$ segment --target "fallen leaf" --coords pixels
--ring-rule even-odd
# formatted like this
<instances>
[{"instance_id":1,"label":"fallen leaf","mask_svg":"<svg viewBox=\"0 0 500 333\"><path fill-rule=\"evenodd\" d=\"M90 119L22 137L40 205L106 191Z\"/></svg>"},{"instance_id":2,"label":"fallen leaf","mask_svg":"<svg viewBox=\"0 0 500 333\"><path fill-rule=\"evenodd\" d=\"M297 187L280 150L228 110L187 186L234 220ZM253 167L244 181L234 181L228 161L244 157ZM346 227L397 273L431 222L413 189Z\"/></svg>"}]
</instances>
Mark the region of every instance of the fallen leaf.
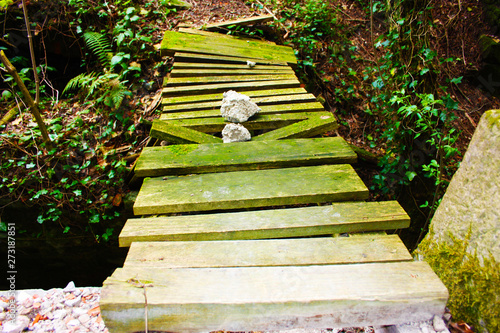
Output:
<instances>
[{"instance_id":1,"label":"fallen leaf","mask_svg":"<svg viewBox=\"0 0 500 333\"><path fill-rule=\"evenodd\" d=\"M119 193L115 195L112 201L113 206L118 207L121 205L122 201L122 195L123 194Z\"/></svg>"}]
</instances>

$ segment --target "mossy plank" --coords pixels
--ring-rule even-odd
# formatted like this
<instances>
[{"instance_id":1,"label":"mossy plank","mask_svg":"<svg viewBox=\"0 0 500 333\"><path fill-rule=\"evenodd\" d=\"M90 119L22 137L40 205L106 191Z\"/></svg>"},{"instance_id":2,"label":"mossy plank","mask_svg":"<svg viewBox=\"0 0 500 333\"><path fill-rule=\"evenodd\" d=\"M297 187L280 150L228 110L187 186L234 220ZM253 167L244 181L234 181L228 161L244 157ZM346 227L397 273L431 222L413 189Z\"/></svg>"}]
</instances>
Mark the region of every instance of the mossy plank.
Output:
<instances>
[{"instance_id":1,"label":"mossy plank","mask_svg":"<svg viewBox=\"0 0 500 333\"><path fill-rule=\"evenodd\" d=\"M154 120L152 127L150 131L150 136L154 138L167 141L173 143L221 143L222 139L191 129L179 126L156 120Z\"/></svg>"},{"instance_id":2,"label":"mossy plank","mask_svg":"<svg viewBox=\"0 0 500 333\"><path fill-rule=\"evenodd\" d=\"M247 70L251 68L246 64L232 64L210 63L202 63L194 62L196 63L176 61L173 65L173 70L193 70L197 69L212 70ZM287 66L273 65L266 65L256 64L251 70L260 70L283 71L288 72L291 68Z\"/></svg>"},{"instance_id":3,"label":"mossy plank","mask_svg":"<svg viewBox=\"0 0 500 333\"><path fill-rule=\"evenodd\" d=\"M319 329L327 327L352 327L388 325L427 321L443 315L448 297L448 291L426 262L404 262L272 267L196 268L172 269L146 269L135 267L118 269L105 281L101 292L100 307L104 321L110 332L135 332L144 330L145 294L147 298L148 327L150 331L179 332L233 331L237 332L294 329ZM140 289L140 281L148 286Z\"/></svg>"},{"instance_id":4,"label":"mossy plank","mask_svg":"<svg viewBox=\"0 0 500 333\"><path fill-rule=\"evenodd\" d=\"M322 104L318 102L310 102L308 103L280 104L274 105L264 105L260 106L261 110L258 114L262 115L273 114L281 114L299 112L325 112L324 108ZM182 112L171 112L163 113L159 119L163 120L188 119L193 118L200 118L221 117L221 113L220 109L210 109L208 110L199 110L190 112L186 111ZM324 122L328 119L320 119ZM332 114L329 118L334 118Z\"/></svg>"},{"instance_id":5,"label":"mossy plank","mask_svg":"<svg viewBox=\"0 0 500 333\"><path fill-rule=\"evenodd\" d=\"M277 74L255 75L237 75L215 76L206 76L184 77L172 77L164 81L166 83L166 87L184 86L189 85L212 84L218 83L239 82L268 81L281 80L295 80L297 79L294 73L287 73L285 74Z\"/></svg>"},{"instance_id":6,"label":"mossy plank","mask_svg":"<svg viewBox=\"0 0 500 333\"><path fill-rule=\"evenodd\" d=\"M248 58L246 57L213 55L207 54L190 53L182 52L175 52L175 62L196 62L201 63L224 64L247 64ZM273 61L273 62L262 59L252 59L253 62L256 62L256 65L288 66L287 62L279 62Z\"/></svg>"},{"instance_id":7,"label":"mossy plank","mask_svg":"<svg viewBox=\"0 0 500 333\"><path fill-rule=\"evenodd\" d=\"M164 97L177 96L181 95L183 96L197 94L201 94L222 93L229 90L234 90L240 92L252 90L274 89L293 88L299 88L301 84L296 78L291 80L276 80L264 81L244 82L222 83L205 84L174 87L165 87L162 92Z\"/></svg>"},{"instance_id":8,"label":"mossy plank","mask_svg":"<svg viewBox=\"0 0 500 333\"><path fill-rule=\"evenodd\" d=\"M128 247L132 242L153 241L191 241L263 239L301 237L384 230L390 230L407 228L410 224L410 218L396 201L384 202L350 202L334 203L330 205L268 210L263 210L163 217L139 218L128 219L119 236L119 243L121 247Z\"/></svg>"},{"instance_id":9,"label":"mossy plank","mask_svg":"<svg viewBox=\"0 0 500 333\"><path fill-rule=\"evenodd\" d=\"M223 38L241 40L250 40L250 41L254 40L258 40L267 44L272 45L276 45L276 43L269 41L256 38L247 38L240 36L224 34L199 29L187 28L180 27L178 30L179 32L205 36L219 38Z\"/></svg>"},{"instance_id":10,"label":"mossy plank","mask_svg":"<svg viewBox=\"0 0 500 333\"><path fill-rule=\"evenodd\" d=\"M245 57L249 59L262 59L271 63L278 62L283 62L296 64L297 62L293 49L286 46L272 45L256 40L244 40L221 38L183 33L166 30L160 49L162 55L172 55L176 52L187 52L228 56Z\"/></svg>"},{"instance_id":11,"label":"mossy plank","mask_svg":"<svg viewBox=\"0 0 500 333\"><path fill-rule=\"evenodd\" d=\"M286 113L282 114L259 114L251 118L252 120L247 121L244 126L249 130L263 130L274 129L290 125L299 121L305 120L315 116L320 116L331 117L332 113L325 111L321 112ZM169 120L168 123L173 125L182 126L206 133L210 133L221 132L226 124L227 124L222 117L213 117L211 118L197 118L185 119ZM163 115L159 117L161 121Z\"/></svg>"},{"instance_id":12,"label":"mossy plank","mask_svg":"<svg viewBox=\"0 0 500 333\"><path fill-rule=\"evenodd\" d=\"M413 258L397 235L376 236L372 235L365 237L340 237L258 240L212 241L162 242L134 242L131 246L124 264L126 268L131 266L147 268L152 267L161 268L242 267L319 265L403 261L411 261Z\"/></svg>"},{"instance_id":13,"label":"mossy plank","mask_svg":"<svg viewBox=\"0 0 500 333\"><path fill-rule=\"evenodd\" d=\"M150 177L168 175L176 175L196 173L205 173L274 168L305 166L323 164L343 164L356 162L356 155L349 147L345 140L340 137L286 140L275 140L259 142L252 141L246 142L180 145L176 145L161 147L145 147L135 165L135 174L140 177ZM253 154L248 154L249 150Z\"/></svg>"},{"instance_id":14,"label":"mossy plank","mask_svg":"<svg viewBox=\"0 0 500 333\"><path fill-rule=\"evenodd\" d=\"M193 7L192 6L191 4L185 1L181 0L170 0L165 3L166 8L167 7L173 7L181 9L185 9Z\"/></svg>"},{"instance_id":15,"label":"mossy plank","mask_svg":"<svg viewBox=\"0 0 500 333\"><path fill-rule=\"evenodd\" d=\"M251 140L258 141L276 140L311 137L323 134L327 132L332 131L338 128L338 124L333 114L328 115L330 116L323 115L319 116L313 116L305 120L283 127L268 132L255 137Z\"/></svg>"},{"instance_id":16,"label":"mossy plank","mask_svg":"<svg viewBox=\"0 0 500 333\"><path fill-rule=\"evenodd\" d=\"M274 20L274 16L270 15L261 15L257 16L251 17L241 19L226 21L205 25L203 28L207 30L216 30L222 28L226 28L232 25L248 25L265 23Z\"/></svg>"},{"instance_id":17,"label":"mossy plank","mask_svg":"<svg viewBox=\"0 0 500 333\"><path fill-rule=\"evenodd\" d=\"M313 94L309 94L280 95L275 96L255 97L251 98L251 100L260 106L265 105L287 104L292 103L297 103L316 102L316 98ZM163 112L175 112L190 111L208 109L220 109L222 102L222 98L215 101L194 103L189 103L169 105L163 107ZM222 97L222 94L219 95Z\"/></svg>"},{"instance_id":18,"label":"mossy plank","mask_svg":"<svg viewBox=\"0 0 500 333\"><path fill-rule=\"evenodd\" d=\"M236 209L315 203L338 201L363 200L368 198L368 191L363 182L350 165L345 164L339 165L313 166L293 168L203 174L165 179L161 177L151 178L145 178L133 208L135 215L145 215L170 213Z\"/></svg>"},{"instance_id":19,"label":"mossy plank","mask_svg":"<svg viewBox=\"0 0 500 333\"><path fill-rule=\"evenodd\" d=\"M170 76L171 78L184 77L199 77L228 76L243 76L275 75L279 77L285 75L292 75L295 77L295 72L291 69L284 70L284 69L242 69L225 69L221 68L207 69L181 69L175 68L171 71Z\"/></svg>"},{"instance_id":20,"label":"mossy plank","mask_svg":"<svg viewBox=\"0 0 500 333\"><path fill-rule=\"evenodd\" d=\"M212 102L216 101L221 103L223 98L223 92L212 94L202 94L173 97L167 97L162 99L162 105L167 106L181 104L187 104L207 102ZM308 94L304 88L299 87L297 88L273 89L273 88L266 90L254 90L244 91L244 94L252 98L280 98L281 95L285 99L292 98L291 96L298 94L303 95Z\"/></svg>"}]
</instances>

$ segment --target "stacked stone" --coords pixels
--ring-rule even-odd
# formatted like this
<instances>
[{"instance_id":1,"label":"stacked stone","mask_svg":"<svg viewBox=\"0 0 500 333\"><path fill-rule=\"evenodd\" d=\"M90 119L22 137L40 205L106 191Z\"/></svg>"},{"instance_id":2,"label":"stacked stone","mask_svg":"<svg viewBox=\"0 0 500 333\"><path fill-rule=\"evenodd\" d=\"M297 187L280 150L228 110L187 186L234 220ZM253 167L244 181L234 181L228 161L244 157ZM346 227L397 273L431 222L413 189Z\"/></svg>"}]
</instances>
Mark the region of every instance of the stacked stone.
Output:
<instances>
[{"instance_id":1,"label":"stacked stone","mask_svg":"<svg viewBox=\"0 0 500 333\"><path fill-rule=\"evenodd\" d=\"M262 110L254 102L250 100L250 97L231 90L224 93L221 108L221 113L225 120L232 123L226 125L222 132L223 139L223 143L248 141L252 139L251 138L250 132L241 124Z\"/></svg>"},{"instance_id":2,"label":"stacked stone","mask_svg":"<svg viewBox=\"0 0 500 333\"><path fill-rule=\"evenodd\" d=\"M100 288L87 287L85 288L76 288L73 282L70 282L65 289L53 289L46 291L41 290L32 292L20 291L16 292L16 321L10 320L7 313L7 306L10 300L6 297L0 297L0 307L3 311L0 314L1 332L6 333L15 333L27 330L34 332L59 332L64 333L95 332L108 332L101 317L99 308Z\"/></svg>"}]
</instances>

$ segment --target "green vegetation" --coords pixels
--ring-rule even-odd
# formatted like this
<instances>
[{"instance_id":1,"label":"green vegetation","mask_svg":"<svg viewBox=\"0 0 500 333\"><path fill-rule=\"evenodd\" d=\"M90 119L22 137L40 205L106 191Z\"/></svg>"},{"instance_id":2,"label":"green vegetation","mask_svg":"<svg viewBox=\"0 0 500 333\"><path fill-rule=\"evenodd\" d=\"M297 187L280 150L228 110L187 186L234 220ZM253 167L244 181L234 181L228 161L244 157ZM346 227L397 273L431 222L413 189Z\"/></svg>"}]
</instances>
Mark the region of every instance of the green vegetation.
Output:
<instances>
[{"instance_id":1,"label":"green vegetation","mask_svg":"<svg viewBox=\"0 0 500 333\"><path fill-rule=\"evenodd\" d=\"M423 255L425 259L431 266L449 290L450 296L448 306L454 317L472 324L481 332L496 332L500 331L500 278L500 264L490 255L489 259L480 257L474 252L470 252L469 245L470 233L463 241L450 235L451 241L435 240L432 233L420 244L418 253Z\"/></svg>"},{"instance_id":2,"label":"green vegetation","mask_svg":"<svg viewBox=\"0 0 500 333\"><path fill-rule=\"evenodd\" d=\"M429 41L430 30L433 26L431 2L425 1L407 2L403 1L387 2L360 0L351 4L352 12L361 13L362 17L352 18L341 5L317 0L289 0L285 1L267 1L281 17L275 28L288 31L288 41L296 48L301 60L299 70L303 80L310 83L309 88L320 86L322 91L332 94L328 104L336 110L342 124L349 125L343 118L355 113L366 120L363 138L367 145L378 152L380 172L374 177L372 189L386 198L397 198L403 188L416 182L424 184L429 193L422 199L417 199L421 210L426 211L427 221L422 227L421 238L425 233L427 225L456 168L459 154L456 144L459 133L453 125L458 104L448 92L450 86L460 84L462 77L450 78L445 66L455 64L456 58L440 58ZM361 36L360 29L370 29Z\"/></svg>"},{"instance_id":3,"label":"green vegetation","mask_svg":"<svg viewBox=\"0 0 500 333\"><path fill-rule=\"evenodd\" d=\"M50 59L45 58L36 70L41 77L39 109L43 111L53 146L42 143L40 129L20 104L23 98L13 78L4 71L0 71L2 78L0 104L10 110L17 105L21 111L14 125L7 124L0 127L0 208L20 202L38 209L38 226L22 227L27 237L45 237L52 234L55 227L59 234L76 235L89 235L99 242L116 238L116 218L120 215L123 197L127 190L123 180L129 171L131 159L127 159L139 148L146 136L141 117L143 106L140 97L161 85L161 73L165 67L153 45L162 38L156 24L176 11L159 2L149 2L141 5L119 0L112 3L76 0L60 1L31 3L28 7L33 29L46 37L52 31L58 31L62 39L71 37L67 43L80 44L84 53L82 73L70 80L63 92L64 100L59 99L59 93L48 78L57 69L48 65ZM4 30L0 48L5 51L32 95L36 93L32 70L27 54L21 53L22 39L14 30ZM25 26L21 11L10 2L1 1L0 6L5 11L1 23L5 27L7 22ZM138 98L130 92L143 91Z\"/></svg>"}]
</instances>

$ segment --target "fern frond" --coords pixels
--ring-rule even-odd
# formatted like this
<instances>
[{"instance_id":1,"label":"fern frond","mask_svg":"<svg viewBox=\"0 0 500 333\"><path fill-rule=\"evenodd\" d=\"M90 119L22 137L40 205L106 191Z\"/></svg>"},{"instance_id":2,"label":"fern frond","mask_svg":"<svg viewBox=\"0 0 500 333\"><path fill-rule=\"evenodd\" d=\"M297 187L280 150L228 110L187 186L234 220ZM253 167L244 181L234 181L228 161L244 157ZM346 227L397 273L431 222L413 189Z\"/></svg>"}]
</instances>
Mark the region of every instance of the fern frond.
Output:
<instances>
[{"instance_id":1,"label":"fern frond","mask_svg":"<svg viewBox=\"0 0 500 333\"><path fill-rule=\"evenodd\" d=\"M83 36L87 45L92 52L97 56L101 65L106 68L110 66L110 55L112 51L111 47L111 43L105 35L97 32L85 32Z\"/></svg>"},{"instance_id":2,"label":"fern frond","mask_svg":"<svg viewBox=\"0 0 500 333\"><path fill-rule=\"evenodd\" d=\"M95 80L95 74L96 73L92 72L88 74L87 73L83 73L71 79L67 84L63 91L63 95L64 94L69 91L82 89L87 90L88 85L94 80Z\"/></svg>"}]
</instances>

